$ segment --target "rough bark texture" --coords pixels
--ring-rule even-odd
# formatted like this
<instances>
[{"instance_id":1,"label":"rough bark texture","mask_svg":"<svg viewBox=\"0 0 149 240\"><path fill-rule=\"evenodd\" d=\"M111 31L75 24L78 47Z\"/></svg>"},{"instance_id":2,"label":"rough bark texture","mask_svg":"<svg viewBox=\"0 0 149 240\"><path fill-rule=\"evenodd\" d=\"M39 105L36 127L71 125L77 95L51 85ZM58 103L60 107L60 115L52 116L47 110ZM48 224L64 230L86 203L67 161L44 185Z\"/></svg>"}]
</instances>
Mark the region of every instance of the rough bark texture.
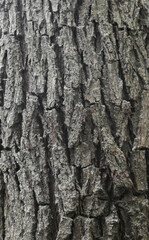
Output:
<instances>
[{"instance_id":1,"label":"rough bark texture","mask_svg":"<svg viewBox=\"0 0 149 240\"><path fill-rule=\"evenodd\" d=\"M148 240L149 152L149 5L148 0L35 0L0 0L0 106L1 129L0 188L0 240L129 240Z\"/></svg>"}]
</instances>

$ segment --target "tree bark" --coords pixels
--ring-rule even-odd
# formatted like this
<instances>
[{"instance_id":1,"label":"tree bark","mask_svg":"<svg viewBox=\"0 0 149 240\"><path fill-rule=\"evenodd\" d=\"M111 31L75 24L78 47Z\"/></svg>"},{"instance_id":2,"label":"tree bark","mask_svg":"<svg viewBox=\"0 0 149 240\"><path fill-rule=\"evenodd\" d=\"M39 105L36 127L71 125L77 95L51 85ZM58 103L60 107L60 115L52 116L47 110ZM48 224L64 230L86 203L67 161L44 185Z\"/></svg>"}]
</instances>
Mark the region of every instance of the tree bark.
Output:
<instances>
[{"instance_id":1,"label":"tree bark","mask_svg":"<svg viewBox=\"0 0 149 240\"><path fill-rule=\"evenodd\" d=\"M52 0L1 0L0 5L0 117L1 138L0 147L1 152L0 163L0 240L128 240L148 240L149 160L149 4L147 0Z\"/></svg>"}]
</instances>

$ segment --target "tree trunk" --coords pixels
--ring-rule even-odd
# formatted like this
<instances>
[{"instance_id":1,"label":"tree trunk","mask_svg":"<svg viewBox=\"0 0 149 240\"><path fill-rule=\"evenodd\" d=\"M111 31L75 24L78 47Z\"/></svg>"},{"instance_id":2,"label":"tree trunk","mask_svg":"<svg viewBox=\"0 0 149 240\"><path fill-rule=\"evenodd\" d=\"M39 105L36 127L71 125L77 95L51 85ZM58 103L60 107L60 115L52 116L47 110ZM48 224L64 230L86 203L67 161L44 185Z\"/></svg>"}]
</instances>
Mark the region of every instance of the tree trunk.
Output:
<instances>
[{"instance_id":1,"label":"tree trunk","mask_svg":"<svg viewBox=\"0 0 149 240\"><path fill-rule=\"evenodd\" d=\"M129 240L148 240L149 156L149 5L148 0L45 0L0 0L0 99L1 137L0 148L1 152L0 169L0 240Z\"/></svg>"}]
</instances>

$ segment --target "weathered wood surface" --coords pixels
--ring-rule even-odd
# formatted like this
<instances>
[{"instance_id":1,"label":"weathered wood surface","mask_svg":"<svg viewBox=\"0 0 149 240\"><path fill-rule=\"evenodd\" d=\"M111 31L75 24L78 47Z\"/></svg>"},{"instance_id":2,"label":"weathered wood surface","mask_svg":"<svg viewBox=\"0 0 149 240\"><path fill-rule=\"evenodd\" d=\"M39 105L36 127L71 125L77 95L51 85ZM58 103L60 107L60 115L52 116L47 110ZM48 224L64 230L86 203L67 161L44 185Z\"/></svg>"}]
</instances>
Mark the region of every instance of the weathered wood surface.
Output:
<instances>
[{"instance_id":1,"label":"weathered wood surface","mask_svg":"<svg viewBox=\"0 0 149 240\"><path fill-rule=\"evenodd\" d=\"M149 154L149 4L147 0L43 0L0 0L0 75L0 112L1 124L0 193L0 240L99 240L148 240Z\"/></svg>"}]
</instances>

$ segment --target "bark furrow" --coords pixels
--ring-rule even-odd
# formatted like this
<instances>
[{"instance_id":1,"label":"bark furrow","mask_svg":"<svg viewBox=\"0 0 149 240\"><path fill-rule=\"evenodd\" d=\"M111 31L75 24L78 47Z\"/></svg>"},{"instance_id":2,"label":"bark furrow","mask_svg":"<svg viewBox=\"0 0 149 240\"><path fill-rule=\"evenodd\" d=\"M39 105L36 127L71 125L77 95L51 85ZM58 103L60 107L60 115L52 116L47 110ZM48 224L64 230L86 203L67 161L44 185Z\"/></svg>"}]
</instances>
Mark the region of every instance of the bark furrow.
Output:
<instances>
[{"instance_id":1,"label":"bark furrow","mask_svg":"<svg viewBox=\"0 0 149 240\"><path fill-rule=\"evenodd\" d=\"M60 0L40 0L36 1L22 0L2 0L0 4L0 239L22 240L105 240L148 239L148 232L149 168L149 35L149 5L147 0L111 0Z\"/></svg>"}]
</instances>

